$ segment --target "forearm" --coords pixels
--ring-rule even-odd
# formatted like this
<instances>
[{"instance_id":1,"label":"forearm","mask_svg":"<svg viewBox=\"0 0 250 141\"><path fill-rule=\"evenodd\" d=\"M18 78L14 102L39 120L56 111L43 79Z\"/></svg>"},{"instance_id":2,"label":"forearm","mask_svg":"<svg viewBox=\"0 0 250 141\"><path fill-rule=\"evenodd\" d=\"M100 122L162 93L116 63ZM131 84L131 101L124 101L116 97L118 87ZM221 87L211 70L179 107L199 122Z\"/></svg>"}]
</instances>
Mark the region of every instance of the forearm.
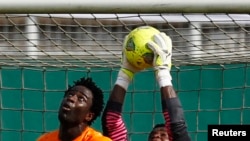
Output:
<instances>
[{"instance_id":1,"label":"forearm","mask_svg":"<svg viewBox=\"0 0 250 141\"><path fill-rule=\"evenodd\" d=\"M170 132L169 131L169 136L171 136L172 137L174 141L190 141L190 139L187 130L186 122L185 122L183 109L179 99L176 95L171 95L164 95L166 96L170 96L163 99L162 100L162 111L164 116L166 127L168 127ZM174 97L171 97L172 96Z\"/></svg>"},{"instance_id":2,"label":"forearm","mask_svg":"<svg viewBox=\"0 0 250 141\"><path fill-rule=\"evenodd\" d=\"M111 100L109 100L103 114L102 120L102 124L104 135L109 137L113 140L111 141L127 141L127 131L125 125L123 121L121 111L122 113L122 104L117 102L115 102Z\"/></svg>"},{"instance_id":3,"label":"forearm","mask_svg":"<svg viewBox=\"0 0 250 141\"><path fill-rule=\"evenodd\" d=\"M125 98L126 92L126 90L120 86L116 84L115 85L113 89L109 98L110 101L116 102L122 104L123 104Z\"/></svg>"},{"instance_id":4,"label":"forearm","mask_svg":"<svg viewBox=\"0 0 250 141\"><path fill-rule=\"evenodd\" d=\"M169 137L174 141L190 141L190 138L188 134L186 123L184 118L184 114L182 106L180 101L171 83L168 84L163 86L161 86L161 94L162 106L162 110L164 117L165 121L165 125L167 129ZM168 78L170 77L161 78L164 79L168 79L163 81L170 81L172 80Z\"/></svg>"},{"instance_id":5,"label":"forearm","mask_svg":"<svg viewBox=\"0 0 250 141\"><path fill-rule=\"evenodd\" d=\"M184 120L184 116L182 107L180 102L178 98L176 96L175 98L165 99L167 100L162 100L162 112L165 113L167 112L169 115L169 117L171 124L176 123L182 123Z\"/></svg>"},{"instance_id":6,"label":"forearm","mask_svg":"<svg viewBox=\"0 0 250 141\"><path fill-rule=\"evenodd\" d=\"M167 100L168 99L177 97L177 95L174 89L170 84L169 86L161 87L161 99L163 100Z\"/></svg>"},{"instance_id":7,"label":"forearm","mask_svg":"<svg viewBox=\"0 0 250 141\"><path fill-rule=\"evenodd\" d=\"M125 98L126 90L124 87L120 86L120 82L116 83L112 91L108 101L105 108L102 118L102 125L104 134L112 139L112 141L127 141L127 130L125 126L124 122L122 118L122 109L123 103Z\"/></svg>"}]
</instances>

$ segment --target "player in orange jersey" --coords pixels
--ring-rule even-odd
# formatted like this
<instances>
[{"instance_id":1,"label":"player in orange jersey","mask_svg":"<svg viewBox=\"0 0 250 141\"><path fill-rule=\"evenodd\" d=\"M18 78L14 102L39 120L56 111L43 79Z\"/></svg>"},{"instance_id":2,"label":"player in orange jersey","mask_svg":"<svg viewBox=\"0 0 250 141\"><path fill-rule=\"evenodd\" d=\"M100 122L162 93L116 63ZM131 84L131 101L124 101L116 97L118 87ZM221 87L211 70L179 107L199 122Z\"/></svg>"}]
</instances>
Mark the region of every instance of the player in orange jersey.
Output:
<instances>
[{"instance_id":1,"label":"player in orange jersey","mask_svg":"<svg viewBox=\"0 0 250 141\"><path fill-rule=\"evenodd\" d=\"M60 122L59 129L48 133L44 134L37 139L37 141L111 141L111 139L102 135L102 133L92 128L91 125L97 117L99 117L103 109L104 103L102 90L93 82L91 78L82 78L75 82L73 86L69 86L69 87L65 92L64 97L61 103L58 114L58 118Z\"/></svg>"}]
</instances>

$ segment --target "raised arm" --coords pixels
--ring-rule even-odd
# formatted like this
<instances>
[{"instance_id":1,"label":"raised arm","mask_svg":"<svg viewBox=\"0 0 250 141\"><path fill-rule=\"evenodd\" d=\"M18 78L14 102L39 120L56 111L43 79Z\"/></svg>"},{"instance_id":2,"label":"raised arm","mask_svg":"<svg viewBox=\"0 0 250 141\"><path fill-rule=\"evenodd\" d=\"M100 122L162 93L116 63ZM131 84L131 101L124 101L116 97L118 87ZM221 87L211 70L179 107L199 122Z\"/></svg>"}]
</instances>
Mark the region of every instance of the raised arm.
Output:
<instances>
[{"instance_id":1,"label":"raised arm","mask_svg":"<svg viewBox=\"0 0 250 141\"><path fill-rule=\"evenodd\" d=\"M120 69L115 83L114 86L107 103L102 117L102 126L104 134L112 139L112 141L127 141L127 130L124 123L122 116L122 111L123 105L125 98L126 92L129 85L133 78L134 74L140 70L134 67L130 64L128 62L124 53L123 52L122 59L122 64ZM126 36L125 41L127 40Z\"/></svg>"},{"instance_id":2,"label":"raised arm","mask_svg":"<svg viewBox=\"0 0 250 141\"><path fill-rule=\"evenodd\" d=\"M167 127L170 132L169 137L172 138L173 141L191 141L191 140L188 134L186 123L184 117L183 109L181 103L172 86L166 86L161 88L162 106L162 111L164 116L166 129Z\"/></svg>"},{"instance_id":3,"label":"raised arm","mask_svg":"<svg viewBox=\"0 0 250 141\"><path fill-rule=\"evenodd\" d=\"M122 118L122 108L125 95L126 92L125 89L120 86L116 84L113 89L111 93L110 97L107 103L102 117L102 121L103 133L104 135L109 137L113 140L111 141L127 141L127 130L125 126L124 122Z\"/></svg>"},{"instance_id":4,"label":"raised arm","mask_svg":"<svg viewBox=\"0 0 250 141\"><path fill-rule=\"evenodd\" d=\"M154 42L150 42L149 41L148 46L154 53L154 59L153 64L157 81L159 85L161 93L161 98L162 110L164 117L165 121L165 125L169 140L170 141L191 141L191 140L188 134L186 123L184 117L183 109L180 101L172 85L172 78L170 73L172 60L171 61L172 53L172 40L164 33L159 33L161 34L156 34L154 37Z\"/></svg>"}]
</instances>

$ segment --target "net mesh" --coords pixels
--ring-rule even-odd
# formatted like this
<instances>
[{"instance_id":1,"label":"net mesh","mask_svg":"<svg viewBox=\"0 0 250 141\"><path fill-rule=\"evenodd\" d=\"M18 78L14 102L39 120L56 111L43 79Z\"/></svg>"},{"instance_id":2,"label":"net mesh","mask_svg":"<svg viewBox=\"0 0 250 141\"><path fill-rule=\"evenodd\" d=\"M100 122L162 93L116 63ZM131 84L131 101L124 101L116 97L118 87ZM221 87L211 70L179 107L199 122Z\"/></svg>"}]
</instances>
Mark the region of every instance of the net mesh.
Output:
<instances>
[{"instance_id":1,"label":"net mesh","mask_svg":"<svg viewBox=\"0 0 250 141\"><path fill-rule=\"evenodd\" d=\"M250 18L250 14L165 14L160 14L4 14L0 15L0 65L5 66L16 66L55 67L116 67L120 65L121 52L123 39L126 34L136 27L143 25L151 25L168 34L173 39L173 63L175 66L188 65L225 64L243 62L249 62L249 48L250 42L249 38Z\"/></svg>"}]
</instances>

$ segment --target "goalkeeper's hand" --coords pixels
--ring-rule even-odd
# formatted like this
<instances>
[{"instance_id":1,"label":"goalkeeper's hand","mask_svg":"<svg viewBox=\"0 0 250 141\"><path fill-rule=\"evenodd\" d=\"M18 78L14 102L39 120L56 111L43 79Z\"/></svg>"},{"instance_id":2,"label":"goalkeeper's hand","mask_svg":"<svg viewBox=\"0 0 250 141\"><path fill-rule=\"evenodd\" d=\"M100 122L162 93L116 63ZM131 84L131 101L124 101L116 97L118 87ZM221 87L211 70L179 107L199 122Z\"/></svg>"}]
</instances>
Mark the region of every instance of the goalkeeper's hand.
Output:
<instances>
[{"instance_id":1,"label":"goalkeeper's hand","mask_svg":"<svg viewBox=\"0 0 250 141\"><path fill-rule=\"evenodd\" d=\"M125 47L128 37L127 35L124 40L122 52L121 67L119 71L118 76L116 83L117 84L121 86L125 89L127 89L127 88L129 84L132 80L134 76L134 74L142 70L138 68L133 66L133 65L128 62L126 55L124 51L125 51Z\"/></svg>"},{"instance_id":2,"label":"goalkeeper's hand","mask_svg":"<svg viewBox=\"0 0 250 141\"><path fill-rule=\"evenodd\" d=\"M147 45L154 53L153 66L155 70L163 69L167 69L171 70L171 65L172 65L171 61L172 55L172 41L170 37L165 34L166 33L160 32L162 33L156 34L154 35L153 40L148 42Z\"/></svg>"},{"instance_id":3,"label":"goalkeeper's hand","mask_svg":"<svg viewBox=\"0 0 250 141\"><path fill-rule=\"evenodd\" d=\"M172 56L172 42L171 38L164 33L162 32L158 33L160 34L155 34L153 38L153 41L149 41L147 44L147 45L154 53L153 66L155 70L156 76L156 78L161 88L162 87L172 85L172 81L171 83L172 78L170 72L172 64L172 60L171 62Z\"/></svg>"},{"instance_id":4,"label":"goalkeeper's hand","mask_svg":"<svg viewBox=\"0 0 250 141\"><path fill-rule=\"evenodd\" d=\"M142 69L140 69L134 66L130 63L129 62L127 59L127 57L125 53L126 43L128 39L128 36L126 36L124 40L122 54L122 61L121 68L125 73L129 75L130 79L132 79L134 74L140 71L142 71Z\"/></svg>"}]
</instances>

